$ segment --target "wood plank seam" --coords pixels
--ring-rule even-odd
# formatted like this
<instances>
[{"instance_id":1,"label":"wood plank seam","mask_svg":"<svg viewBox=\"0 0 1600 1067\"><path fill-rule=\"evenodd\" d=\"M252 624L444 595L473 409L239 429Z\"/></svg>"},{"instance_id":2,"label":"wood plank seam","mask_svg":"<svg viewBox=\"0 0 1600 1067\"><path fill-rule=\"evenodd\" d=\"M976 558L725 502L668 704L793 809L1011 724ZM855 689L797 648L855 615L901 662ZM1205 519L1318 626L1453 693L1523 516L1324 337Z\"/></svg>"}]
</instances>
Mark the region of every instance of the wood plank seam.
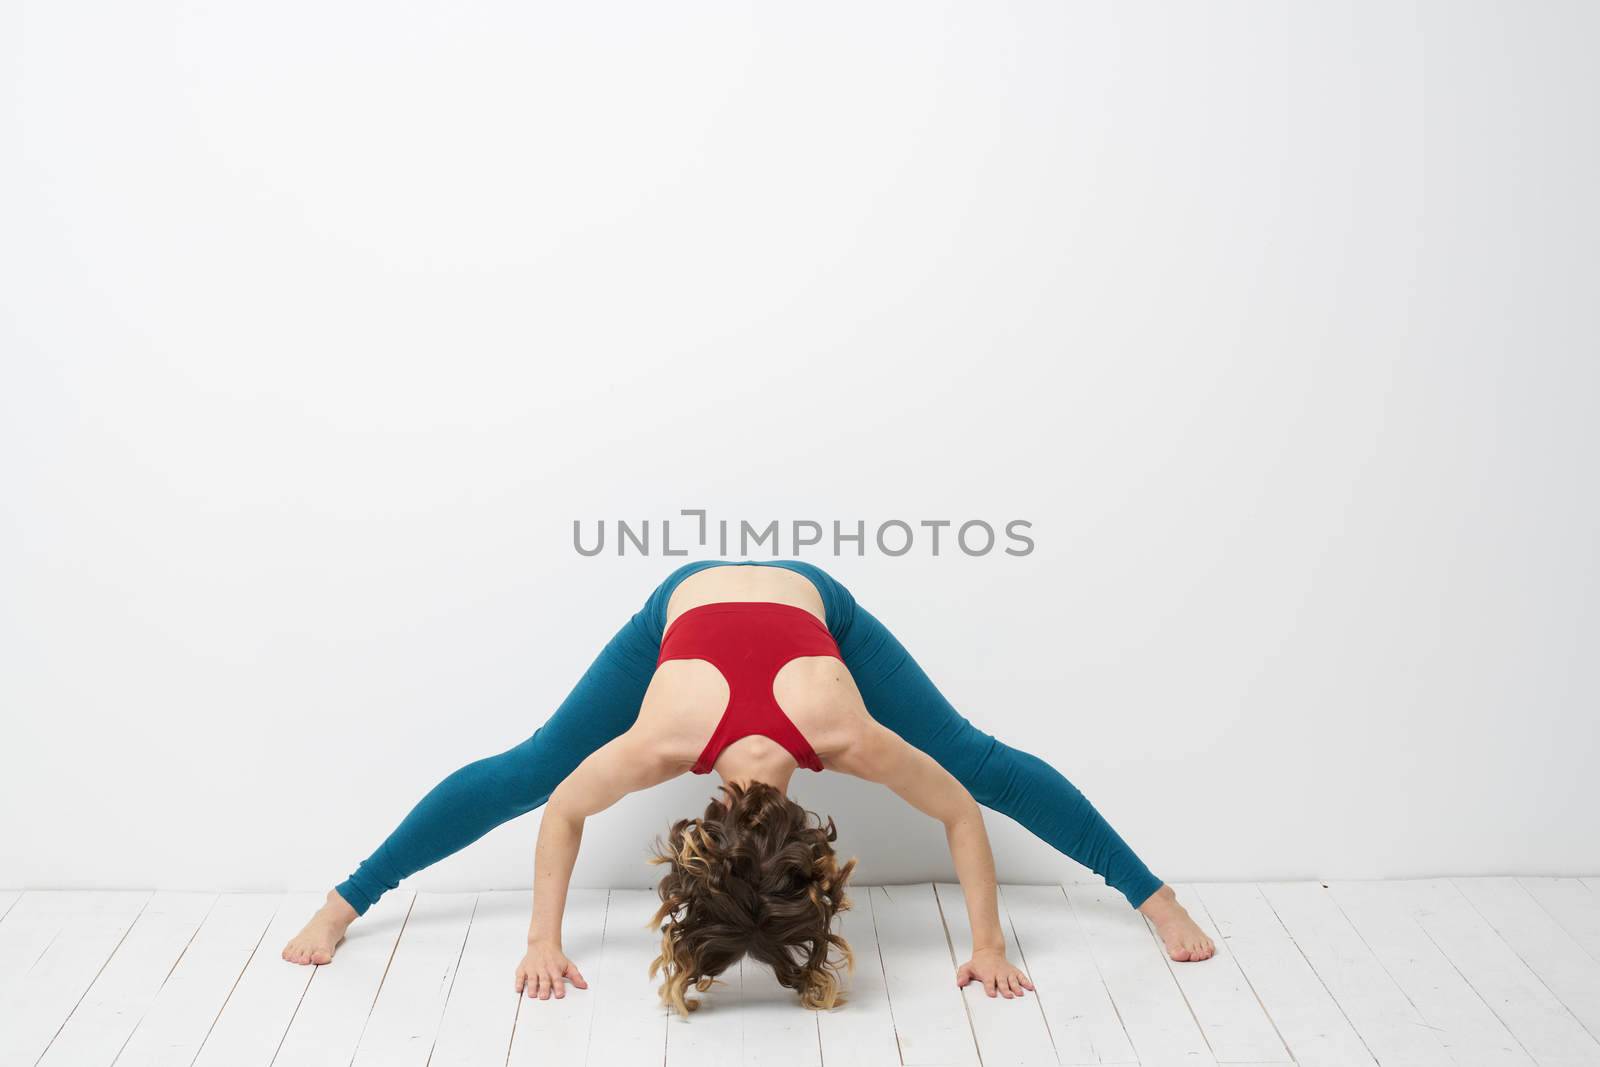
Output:
<instances>
[{"instance_id":1,"label":"wood plank seam","mask_svg":"<svg viewBox=\"0 0 1600 1067\"><path fill-rule=\"evenodd\" d=\"M48 1052L49 1048L60 1035L73 1015L105 969L120 948L135 924L149 906L150 901L154 899L155 893L151 891L138 911L124 929L117 942L83 990L39 1055L40 1060Z\"/></svg>"},{"instance_id":2,"label":"wood plank seam","mask_svg":"<svg viewBox=\"0 0 1600 1067\"><path fill-rule=\"evenodd\" d=\"M930 882L930 886L946 938L947 948L953 968L959 966L955 956L954 942L949 930L949 925L944 915L943 906L935 884ZM974 1046L977 1050L980 1066L982 1065L982 1052L978 1038L977 1029L973 1021L971 1011L965 996L960 996L964 1013L967 1019Z\"/></svg>"},{"instance_id":3,"label":"wood plank seam","mask_svg":"<svg viewBox=\"0 0 1600 1067\"><path fill-rule=\"evenodd\" d=\"M1529 972L1578 1023L1586 1032L1590 1032L1588 1025L1574 1013L1571 1007L1557 990L1549 984L1545 976L1517 947L1507 940L1498 927L1456 883L1456 879L1448 879L1449 885L1495 933L1525 967ZM1548 916L1548 912L1539 905L1537 899L1528 892L1518 879L1510 880L1540 911ZM1591 1033L1595 1038L1600 1039L1600 1033ZM1556 924L1558 930L1563 928Z\"/></svg>"},{"instance_id":4,"label":"wood plank seam","mask_svg":"<svg viewBox=\"0 0 1600 1067\"><path fill-rule=\"evenodd\" d=\"M192 945L222 897L220 893L215 896L175 959L161 983L145 1008L145 1015L148 1015L149 1009L153 1007ZM144 1019L143 1014L122 1043L113 1059L113 1065L133 1039Z\"/></svg>"},{"instance_id":5,"label":"wood plank seam","mask_svg":"<svg viewBox=\"0 0 1600 1067\"><path fill-rule=\"evenodd\" d=\"M1270 896L1261 890L1259 884L1255 884L1257 891L1278 924L1283 930L1286 938L1299 954L1310 972L1338 1010L1375 1064L1380 1061L1360 1030L1349 1016L1343 1004L1328 987L1325 980L1298 942L1272 902ZM1324 890L1329 888L1328 884L1319 881L1318 883ZM1293 1058L1294 1052L1285 1041L1285 1046Z\"/></svg>"},{"instance_id":6,"label":"wood plank seam","mask_svg":"<svg viewBox=\"0 0 1600 1067\"><path fill-rule=\"evenodd\" d=\"M1004 909L1006 925L1011 929L1011 938L1024 972L1032 981L1032 971L1027 962L1025 948L1016 932L1014 924L1011 920L1009 908L1004 908L1003 895L1001 895L1002 905ZM1050 1040L1052 1051L1060 1063L1061 1053L1049 1021L1048 1015L1044 1010L1040 1000L1040 1013L1043 1020L1045 1030ZM1034 996L1037 1001L1037 990L1033 990Z\"/></svg>"},{"instance_id":7,"label":"wood plank seam","mask_svg":"<svg viewBox=\"0 0 1600 1067\"><path fill-rule=\"evenodd\" d=\"M1265 1005L1244 967L1233 954L1230 947L1229 956L1240 976L1245 982L1262 1013L1269 1023L1283 1048L1289 1053L1291 1060L1295 1060L1294 1054L1278 1025L1277 1021L1267 1009ZM1146 918L1146 924L1162 955L1166 959L1168 967L1187 1004L1188 998L1182 987L1182 983L1177 981L1177 973L1174 968L1176 962L1171 960L1152 923ZM1187 890L1190 894L1195 907L1203 912L1211 929L1216 932L1219 939L1224 939L1221 929L1211 915L1198 891L1191 886ZM1201 1029L1202 1038L1206 1040L1208 1048L1216 1055L1191 1003L1190 1009Z\"/></svg>"},{"instance_id":8,"label":"wood plank seam","mask_svg":"<svg viewBox=\"0 0 1600 1067\"><path fill-rule=\"evenodd\" d=\"M1132 1037L1115 996L1110 996L1110 988L1106 981L1103 968L1094 951L1093 945L1088 937L1064 884L1057 883L1056 887L1060 892L1064 903L1074 922L1084 934L1084 944L1088 951L1089 957L1095 968L1095 972L1100 978L1101 984L1107 988L1108 998L1118 1022L1127 1038L1129 1044L1137 1056L1137 1049L1133 1046Z\"/></svg>"},{"instance_id":9,"label":"wood plank seam","mask_svg":"<svg viewBox=\"0 0 1600 1067\"><path fill-rule=\"evenodd\" d=\"M1451 1053L1449 1048L1444 1045L1441 1029L1429 1021L1399 978L1394 974L1351 916L1340 903L1337 895L1331 891L1331 885L1319 881L1317 884L1329 891L1328 898L1383 973L1387 976L1394 987L1428 1027L1439 1039L1441 1047L1447 1056Z\"/></svg>"},{"instance_id":10,"label":"wood plank seam","mask_svg":"<svg viewBox=\"0 0 1600 1067\"><path fill-rule=\"evenodd\" d=\"M1470 981L1443 946L1439 944L1423 923L1417 921L1407 908L1406 916L1439 952L1450 967L1485 1008L1501 1025L1530 1062L1538 1062L1524 1044L1521 1038L1507 1021L1482 994L1474 983ZM1485 920L1485 925L1504 943L1497 930Z\"/></svg>"},{"instance_id":11,"label":"wood plank seam","mask_svg":"<svg viewBox=\"0 0 1600 1067\"><path fill-rule=\"evenodd\" d=\"M1141 914L1139 917L1162 959L1168 974L1172 979L1182 1001L1213 1060L1217 1060L1217 1055L1204 1026L1189 999L1188 994L1173 969L1173 962L1168 955L1163 944L1149 919Z\"/></svg>"},{"instance_id":12,"label":"wood plank seam","mask_svg":"<svg viewBox=\"0 0 1600 1067\"><path fill-rule=\"evenodd\" d=\"M474 894L473 908L468 918L467 929L463 935L456 962L452 970L449 988L445 992L444 1005L448 1005L461 969L467 944L470 937L472 924L476 917L479 903L482 898L482 894ZM425 1063L431 1062L442 1028L444 1013L441 1008L439 1022L434 1027L434 1034ZM510 1054L510 1046L508 1042L507 1058Z\"/></svg>"},{"instance_id":13,"label":"wood plank seam","mask_svg":"<svg viewBox=\"0 0 1600 1067\"><path fill-rule=\"evenodd\" d=\"M363 1024L352 1051L352 1062L359 1049L377 1002L410 918L416 906L417 894L413 894L385 962L383 971L374 990L372 1000L369 1004Z\"/></svg>"},{"instance_id":14,"label":"wood plank seam","mask_svg":"<svg viewBox=\"0 0 1600 1067\"><path fill-rule=\"evenodd\" d=\"M508 1063L515 1044L516 1028L521 1019L521 1013L528 999L525 989L519 996L518 1007L513 1019L512 1029L504 1063ZM607 891L605 899L605 910L602 917L601 926L600 949L603 959L611 917L611 903L612 893ZM585 1049L582 1063L587 1064L590 1059L595 1018L592 1012L589 1030L585 1037Z\"/></svg>"},{"instance_id":15,"label":"wood plank seam","mask_svg":"<svg viewBox=\"0 0 1600 1067\"><path fill-rule=\"evenodd\" d=\"M281 896L277 905L267 919L267 925L261 927L261 936L256 937L256 942L234 976L234 984L227 986L227 997L222 998L222 1004L211 1018L211 1023L205 1030L205 1037L200 1038L200 1045L195 1046L195 1062L205 1053L205 1042L209 1041L230 1000L234 1000L234 992L250 967L250 961L256 959L256 953L261 952L261 942L267 940L267 933L272 927L272 923L278 916L278 910L283 908L283 900Z\"/></svg>"},{"instance_id":16,"label":"wood plank seam","mask_svg":"<svg viewBox=\"0 0 1600 1067\"><path fill-rule=\"evenodd\" d=\"M301 990L294 1009L284 1026L277 1045L274 1049L272 1057L268 1060L268 1067L275 1067L278 1055L293 1026L295 1020L305 1000L306 994L323 965L313 966L313 973L309 976Z\"/></svg>"},{"instance_id":17,"label":"wood plank seam","mask_svg":"<svg viewBox=\"0 0 1600 1067\"><path fill-rule=\"evenodd\" d=\"M282 906L283 897L268 918L255 944L244 960L228 991L196 1049L192 1062L198 1061L224 1012L244 975L270 930Z\"/></svg>"},{"instance_id":18,"label":"wood plank seam","mask_svg":"<svg viewBox=\"0 0 1600 1067\"><path fill-rule=\"evenodd\" d=\"M1518 877L1517 883L1551 919L1557 926L1568 933L1584 952L1599 963L1600 957L1586 944L1582 938L1573 933L1556 913L1550 910L1539 893L1535 893L1525 882L1523 878ZM1593 891L1586 881L1580 879L1580 883Z\"/></svg>"},{"instance_id":19,"label":"wood plank seam","mask_svg":"<svg viewBox=\"0 0 1600 1067\"><path fill-rule=\"evenodd\" d=\"M904 1063L904 1054L899 1038L899 1027L894 1014L893 997L888 979L886 964L883 958L880 935L877 926L876 911L871 899L871 887L866 887L868 895L867 902L868 912L872 920L873 930L874 951L880 965L880 972L883 977L885 1000L889 1010L890 1020L896 1036L896 1052L903 1067Z\"/></svg>"}]
</instances>

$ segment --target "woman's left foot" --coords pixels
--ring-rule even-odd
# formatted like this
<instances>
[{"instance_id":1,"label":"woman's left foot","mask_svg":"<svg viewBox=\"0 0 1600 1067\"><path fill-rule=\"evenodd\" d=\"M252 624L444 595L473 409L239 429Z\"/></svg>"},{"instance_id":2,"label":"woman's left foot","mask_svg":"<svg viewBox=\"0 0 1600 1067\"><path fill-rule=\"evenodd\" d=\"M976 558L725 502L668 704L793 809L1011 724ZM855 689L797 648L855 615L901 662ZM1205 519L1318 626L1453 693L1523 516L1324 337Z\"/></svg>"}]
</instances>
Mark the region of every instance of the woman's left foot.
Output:
<instances>
[{"instance_id":1,"label":"woman's left foot","mask_svg":"<svg viewBox=\"0 0 1600 1067\"><path fill-rule=\"evenodd\" d=\"M1174 891L1164 884L1137 909L1151 921L1167 952L1174 961L1187 962L1205 960L1215 954L1215 944L1198 926L1178 901Z\"/></svg>"},{"instance_id":2,"label":"woman's left foot","mask_svg":"<svg viewBox=\"0 0 1600 1067\"><path fill-rule=\"evenodd\" d=\"M322 908L314 914L303 929L282 950L281 957L288 962L305 965L320 966L331 962L338 944L342 941L348 928L357 917L355 910L334 890L330 890Z\"/></svg>"}]
</instances>

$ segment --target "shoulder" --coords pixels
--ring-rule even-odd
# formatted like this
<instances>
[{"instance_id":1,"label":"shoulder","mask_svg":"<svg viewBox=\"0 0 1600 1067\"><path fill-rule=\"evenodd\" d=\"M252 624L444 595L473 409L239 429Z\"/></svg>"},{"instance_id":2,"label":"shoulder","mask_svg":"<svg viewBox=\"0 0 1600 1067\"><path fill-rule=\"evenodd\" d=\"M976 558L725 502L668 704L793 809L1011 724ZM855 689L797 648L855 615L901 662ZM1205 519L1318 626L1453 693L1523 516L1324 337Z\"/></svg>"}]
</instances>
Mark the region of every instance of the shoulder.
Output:
<instances>
[{"instance_id":1,"label":"shoulder","mask_svg":"<svg viewBox=\"0 0 1600 1067\"><path fill-rule=\"evenodd\" d=\"M650 731L630 729L591 753L556 787L548 801L551 806L583 815L592 815L604 810L628 793L649 788L685 772L689 767L671 752L656 745Z\"/></svg>"},{"instance_id":2,"label":"shoulder","mask_svg":"<svg viewBox=\"0 0 1600 1067\"><path fill-rule=\"evenodd\" d=\"M902 738L867 715L841 717L827 735L824 747L818 754L825 768L878 783L884 783L893 778L910 747Z\"/></svg>"}]
</instances>

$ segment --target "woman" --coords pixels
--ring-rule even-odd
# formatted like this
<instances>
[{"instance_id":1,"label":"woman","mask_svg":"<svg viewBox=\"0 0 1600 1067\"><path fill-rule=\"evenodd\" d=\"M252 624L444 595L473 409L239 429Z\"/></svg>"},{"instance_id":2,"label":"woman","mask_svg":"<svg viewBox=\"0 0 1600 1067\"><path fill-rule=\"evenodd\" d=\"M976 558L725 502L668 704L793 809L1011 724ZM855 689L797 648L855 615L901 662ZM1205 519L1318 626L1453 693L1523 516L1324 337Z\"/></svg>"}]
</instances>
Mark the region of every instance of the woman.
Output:
<instances>
[{"instance_id":1,"label":"woman","mask_svg":"<svg viewBox=\"0 0 1600 1067\"><path fill-rule=\"evenodd\" d=\"M349 924L403 878L457 851L505 821L545 804L536 853L534 907L527 952L514 977L517 990L543 1000L588 985L561 949L560 921L585 819L627 795L684 773L719 773L725 785L700 819L675 822L653 860L669 866L660 886L663 947L650 972L665 971L662 999L680 1013L693 1009L688 987L706 990L718 973L748 951L815 1008L838 1003L837 968L830 945L849 963L848 947L828 929L833 914L848 905L842 890L855 861L840 867L833 854L834 826L820 827L783 794L795 769L836 770L883 784L944 825L973 931L973 958L957 969L958 984L981 980L989 996L1019 996L1032 985L1004 954L991 850L977 805L1000 811L1103 878L1151 921L1173 960L1205 960L1214 946L1177 901L1075 787L1049 765L978 730L949 704L898 641L835 579L813 564L791 560L744 562L709 560L676 568L605 647L554 715L524 743L455 771L428 794L283 950L284 959L305 964L329 963Z\"/></svg>"}]
</instances>

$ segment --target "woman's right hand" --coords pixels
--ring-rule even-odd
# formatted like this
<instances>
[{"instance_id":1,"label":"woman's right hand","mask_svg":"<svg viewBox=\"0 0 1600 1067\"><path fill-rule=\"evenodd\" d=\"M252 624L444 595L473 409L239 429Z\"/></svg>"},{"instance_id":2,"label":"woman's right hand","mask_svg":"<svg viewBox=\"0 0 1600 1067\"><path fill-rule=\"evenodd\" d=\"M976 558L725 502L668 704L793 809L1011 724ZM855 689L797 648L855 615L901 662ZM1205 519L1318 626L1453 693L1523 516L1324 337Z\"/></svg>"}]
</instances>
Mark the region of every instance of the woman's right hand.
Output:
<instances>
[{"instance_id":1,"label":"woman's right hand","mask_svg":"<svg viewBox=\"0 0 1600 1067\"><path fill-rule=\"evenodd\" d=\"M547 941L530 941L528 951L516 970L515 987L519 994L524 993L530 998L549 1000L552 994L558 999L565 998L565 982L570 980L575 988L587 990L588 986L580 971L564 954L559 946Z\"/></svg>"}]
</instances>

